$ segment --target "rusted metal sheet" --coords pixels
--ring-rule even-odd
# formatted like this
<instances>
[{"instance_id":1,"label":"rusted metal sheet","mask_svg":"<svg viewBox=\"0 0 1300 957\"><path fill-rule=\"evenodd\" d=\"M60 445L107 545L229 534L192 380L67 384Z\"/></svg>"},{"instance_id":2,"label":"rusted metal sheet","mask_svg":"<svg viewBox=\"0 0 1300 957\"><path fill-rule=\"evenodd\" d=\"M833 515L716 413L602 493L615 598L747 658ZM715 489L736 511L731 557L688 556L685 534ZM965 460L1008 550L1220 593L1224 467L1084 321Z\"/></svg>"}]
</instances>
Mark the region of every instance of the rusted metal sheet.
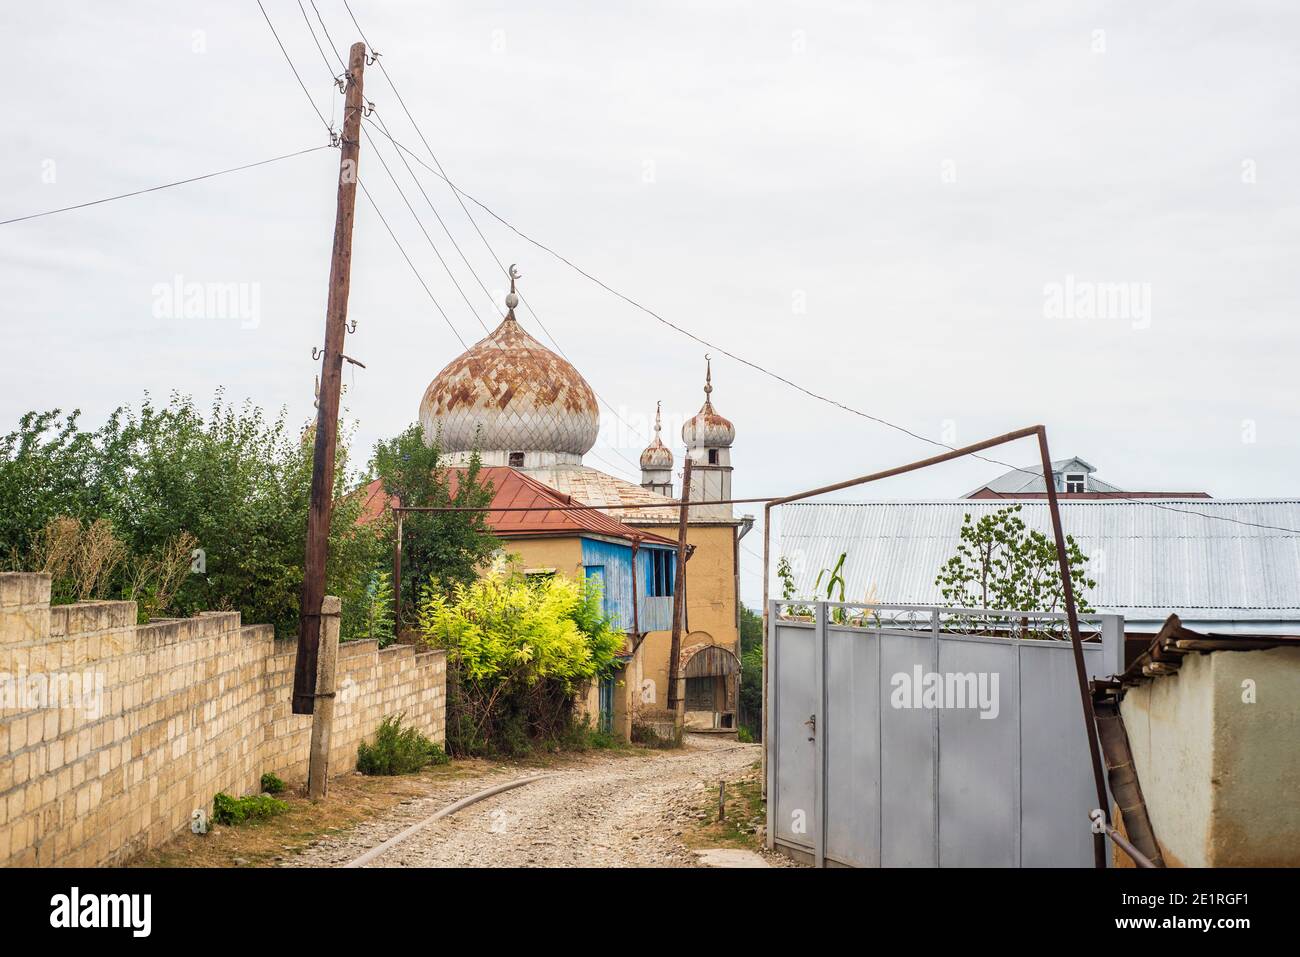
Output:
<instances>
[{"instance_id":1,"label":"rusted metal sheet","mask_svg":"<svg viewBox=\"0 0 1300 957\"><path fill-rule=\"evenodd\" d=\"M491 334L451 361L429 384L420 406L420 419L428 441L438 441L445 452L480 449L541 450L584 455L595 443L599 427L599 412L594 391L570 363L544 347L518 324L512 310Z\"/></svg>"}]
</instances>

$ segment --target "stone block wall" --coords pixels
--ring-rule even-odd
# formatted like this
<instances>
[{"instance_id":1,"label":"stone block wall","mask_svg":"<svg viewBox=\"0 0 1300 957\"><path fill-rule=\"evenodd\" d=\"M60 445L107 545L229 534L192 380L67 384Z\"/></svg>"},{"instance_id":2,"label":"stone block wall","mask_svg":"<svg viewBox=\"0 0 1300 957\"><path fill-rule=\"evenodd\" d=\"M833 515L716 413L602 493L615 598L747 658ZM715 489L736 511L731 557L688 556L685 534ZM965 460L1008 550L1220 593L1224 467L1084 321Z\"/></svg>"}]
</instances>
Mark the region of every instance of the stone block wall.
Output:
<instances>
[{"instance_id":1,"label":"stone block wall","mask_svg":"<svg viewBox=\"0 0 1300 957\"><path fill-rule=\"evenodd\" d=\"M137 626L134 602L91 602L51 607L49 575L0 573L0 866L98 865L119 863L188 829L194 809L209 808L219 790L238 796L258 792L261 774L270 770L293 784L306 780L311 717L291 714L294 645L276 640L270 625L243 626L237 612L217 612ZM398 645L381 651L374 642L349 642L340 646L335 720L330 757L331 774L354 769L357 745L388 715L399 713L435 741L444 741L445 655Z\"/></svg>"}]
</instances>

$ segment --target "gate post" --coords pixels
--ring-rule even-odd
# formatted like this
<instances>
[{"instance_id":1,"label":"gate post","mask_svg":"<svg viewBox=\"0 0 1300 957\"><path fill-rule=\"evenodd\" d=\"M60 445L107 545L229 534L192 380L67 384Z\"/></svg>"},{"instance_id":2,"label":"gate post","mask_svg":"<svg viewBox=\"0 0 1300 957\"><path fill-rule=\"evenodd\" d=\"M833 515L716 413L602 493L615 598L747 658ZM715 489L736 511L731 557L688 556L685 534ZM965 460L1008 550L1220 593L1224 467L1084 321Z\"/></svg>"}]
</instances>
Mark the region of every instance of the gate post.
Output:
<instances>
[{"instance_id":1,"label":"gate post","mask_svg":"<svg viewBox=\"0 0 1300 957\"><path fill-rule=\"evenodd\" d=\"M775 850L775 809L777 801L777 770L778 752L774 745L780 726L778 719L779 697L776 691L778 644L777 639L778 601L772 599L767 605L764 625L765 631L764 675L766 689L763 702L763 727L762 742L766 768L766 846L769 851Z\"/></svg>"},{"instance_id":2,"label":"gate post","mask_svg":"<svg viewBox=\"0 0 1300 957\"><path fill-rule=\"evenodd\" d=\"M812 720L814 744L814 865L819 868L825 867L826 803L826 753L824 744L828 730L826 718L826 688L827 602L818 600L815 611L814 652L815 693Z\"/></svg>"}]
</instances>

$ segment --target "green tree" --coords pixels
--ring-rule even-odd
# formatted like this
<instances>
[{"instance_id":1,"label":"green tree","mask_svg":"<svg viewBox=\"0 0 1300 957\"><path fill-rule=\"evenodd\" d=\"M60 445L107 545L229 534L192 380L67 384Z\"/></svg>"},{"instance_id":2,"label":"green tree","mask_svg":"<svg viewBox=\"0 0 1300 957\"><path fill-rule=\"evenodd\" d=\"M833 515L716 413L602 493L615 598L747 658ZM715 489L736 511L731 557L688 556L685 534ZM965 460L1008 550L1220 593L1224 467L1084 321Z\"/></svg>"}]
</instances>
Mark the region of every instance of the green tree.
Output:
<instances>
[{"instance_id":1,"label":"green tree","mask_svg":"<svg viewBox=\"0 0 1300 957\"><path fill-rule=\"evenodd\" d=\"M1023 507L1018 504L989 513L974 522L969 512L964 517L957 551L940 570L936 580L946 603L960 607L1005 609L1021 611L1056 612L1064 609L1064 596L1054 541L1042 533L1028 528L1019 515ZM1071 536L1066 536L1067 559L1078 612L1087 614L1093 610L1087 603L1086 591L1097 586L1086 574L1087 558Z\"/></svg>"},{"instance_id":2,"label":"green tree","mask_svg":"<svg viewBox=\"0 0 1300 957\"><path fill-rule=\"evenodd\" d=\"M81 430L78 413L28 413L0 444L0 549L10 567L32 567L34 545L50 520L62 515L88 524L106 519L129 556L119 566L119 577L102 593L108 597L128 597L132 592L131 577L143 562L161 562L184 533L195 541L194 573L187 576L156 611L188 616L200 610L237 609L248 623L272 623L280 637L296 635L312 457L311 430L294 435L283 412L273 421L252 405L230 406L219 391L206 417L189 397L173 394L166 405L157 405L147 395L137 410L121 406L95 432ZM363 503L358 496L345 496L349 434L341 434L326 588L343 599L345 637L356 629L369 576L383 558L383 541L374 529L357 525Z\"/></svg>"},{"instance_id":3,"label":"green tree","mask_svg":"<svg viewBox=\"0 0 1300 957\"><path fill-rule=\"evenodd\" d=\"M741 659L741 680L739 692L739 708L741 725L747 729L754 740L761 738L762 719L763 623L762 616L742 605L740 631Z\"/></svg>"},{"instance_id":4,"label":"green tree","mask_svg":"<svg viewBox=\"0 0 1300 957\"><path fill-rule=\"evenodd\" d=\"M492 532L485 512L411 512L404 515L402 557L403 621L415 621L419 590L432 582L446 593L457 584L470 584L500 547L500 541ZM368 468L381 481L385 492L407 506L482 508L491 504L493 493L491 483L480 481L481 465L476 454L465 468L453 472L442 465L439 448L425 444L421 427L417 424L376 446ZM383 531L389 550L393 543L393 529Z\"/></svg>"}]
</instances>

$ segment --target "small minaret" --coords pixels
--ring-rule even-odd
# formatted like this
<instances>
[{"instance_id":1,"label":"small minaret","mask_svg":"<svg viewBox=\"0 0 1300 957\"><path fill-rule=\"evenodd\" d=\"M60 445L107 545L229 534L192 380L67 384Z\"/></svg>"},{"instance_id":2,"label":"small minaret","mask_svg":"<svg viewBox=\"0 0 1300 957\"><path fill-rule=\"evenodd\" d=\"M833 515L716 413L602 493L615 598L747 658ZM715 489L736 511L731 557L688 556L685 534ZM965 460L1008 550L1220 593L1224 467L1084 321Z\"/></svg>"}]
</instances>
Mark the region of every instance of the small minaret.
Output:
<instances>
[{"instance_id":1,"label":"small minaret","mask_svg":"<svg viewBox=\"0 0 1300 957\"><path fill-rule=\"evenodd\" d=\"M735 437L735 428L731 422L716 412L711 401L711 362L706 355L705 401L699 413L683 424L682 435L692 467L690 499L692 503L726 501L732 498L730 450ZM697 508L692 504L691 517L695 520L731 521L734 517L731 505L716 505Z\"/></svg>"},{"instance_id":2,"label":"small minaret","mask_svg":"<svg viewBox=\"0 0 1300 957\"><path fill-rule=\"evenodd\" d=\"M672 470L674 461L672 452L663 443L660 436L661 430L661 404L657 402L653 441L640 455L641 479L641 486L646 489L669 497L673 497L673 487Z\"/></svg>"}]
</instances>

